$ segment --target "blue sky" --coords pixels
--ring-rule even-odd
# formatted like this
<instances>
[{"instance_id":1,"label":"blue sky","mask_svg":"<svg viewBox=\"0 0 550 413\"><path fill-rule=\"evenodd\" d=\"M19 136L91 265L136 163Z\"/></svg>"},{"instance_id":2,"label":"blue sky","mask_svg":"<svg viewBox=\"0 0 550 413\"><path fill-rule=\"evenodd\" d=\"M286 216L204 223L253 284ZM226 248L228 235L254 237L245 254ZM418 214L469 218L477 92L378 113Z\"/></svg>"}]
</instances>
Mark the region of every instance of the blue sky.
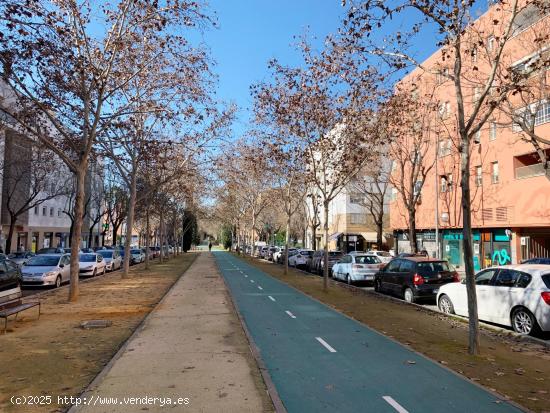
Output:
<instances>
[{"instance_id":1,"label":"blue sky","mask_svg":"<svg viewBox=\"0 0 550 413\"><path fill-rule=\"evenodd\" d=\"M300 59L292 46L295 42L293 36L302 34L307 29L310 35L318 38L320 42L326 35L337 31L344 10L339 0L209 0L209 7L216 13L220 28L207 32L204 39L211 50L212 56L217 63L215 70L219 77L218 95L221 100L236 102L240 109L234 128L236 136L245 131L249 116L248 110L252 104L248 87L253 83L268 78L267 63L269 59L275 57L287 64L299 64Z\"/></svg>"},{"instance_id":2,"label":"blue sky","mask_svg":"<svg viewBox=\"0 0 550 413\"><path fill-rule=\"evenodd\" d=\"M250 85L259 81L266 80L268 75L267 64L268 60L275 57L285 64L294 65L300 64L300 59L293 45L295 41L294 36L301 35L307 30L309 36L317 38L320 45L326 35L337 32L345 10L341 5L341 0L209 0L210 12L216 15L219 25L218 29L209 30L204 36L204 41L211 50L212 57L217 63L215 70L219 77L218 99L236 103L240 109L234 127L234 134L238 137L246 131L252 103L249 92ZM417 58L424 59L428 57L436 50L434 38L427 30L416 39L418 50L413 50ZM407 12L395 18L390 27L397 30L404 21L406 26L418 17ZM483 9L487 5L479 0L476 8L483 3ZM383 37L384 33L376 33L376 37Z\"/></svg>"}]
</instances>

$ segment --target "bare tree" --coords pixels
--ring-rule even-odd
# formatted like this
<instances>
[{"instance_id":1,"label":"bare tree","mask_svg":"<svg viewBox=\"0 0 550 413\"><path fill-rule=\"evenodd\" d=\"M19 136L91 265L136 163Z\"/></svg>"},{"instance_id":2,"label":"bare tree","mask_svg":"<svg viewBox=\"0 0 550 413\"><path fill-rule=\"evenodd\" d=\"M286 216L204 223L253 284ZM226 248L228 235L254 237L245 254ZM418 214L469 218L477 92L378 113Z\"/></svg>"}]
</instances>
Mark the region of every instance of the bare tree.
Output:
<instances>
[{"instance_id":1,"label":"bare tree","mask_svg":"<svg viewBox=\"0 0 550 413\"><path fill-rule=\"evenodd\" d=\"M536 6L544 10L548 7L545 1L497 1L489 4L489 11L476 21L474 1L432 1L402 0L390 3L380 0L347 1L351 4L343 31L350 43L355 45L354 50L378 58L378 62L388 64L391 69L399 71L410 66L436 79L436 83L447 83L450 87L449 110L452 106L454 127L459 140L459 149L461 156L460 176L463 229L463 244L468 302L469 324L469 354L479 354L479 330L473 254L471 195L471 184L470 147L478 132L515 87L508 72L505 56L514 50L508 45L518 32L516 19L527 7ZM440 47L440 59L434 63L430 60L427 64L417 61L409 46L418 41L418 36L428 32L435 40L435 46ZM394 17L408 11L407 25L380 40L370 34L375 30L384 30Z\"/></svg>"}]
</instances>

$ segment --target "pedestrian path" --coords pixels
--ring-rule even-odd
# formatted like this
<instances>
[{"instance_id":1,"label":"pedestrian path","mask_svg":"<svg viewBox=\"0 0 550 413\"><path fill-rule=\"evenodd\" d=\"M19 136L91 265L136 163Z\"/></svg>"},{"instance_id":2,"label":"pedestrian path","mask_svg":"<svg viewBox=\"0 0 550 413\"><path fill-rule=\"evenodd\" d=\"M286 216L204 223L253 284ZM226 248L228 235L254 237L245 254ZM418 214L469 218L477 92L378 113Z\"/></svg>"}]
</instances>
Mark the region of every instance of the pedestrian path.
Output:
<instances>
[{"instance_id":1,"label":"pedestrian path","mask_svg":"<svg viewBox=\"0 0 550 413\"><path fill-rule=\"evenodd\" d=\"M212 254L204 252L199 255L193 264L146 320L142 328L130 340L121 355L97 378L92 387L85 395L88 405L73 409L72 411L91 413L108 413L147 411L154 412L256 412L272 411L272 406L254 359L251 354L246 337L215 264ZM159 398L155 402L144 397ZM131 397L141 399L132 401Z\"/></svg>"},{"instance_id":2,"label":"pedestrian path","mask_svg":"<svg viewBox=\"0 0 550 413\"><path fill-rule=\"evenodd\" d=\"M215 252L216 259L236 304L257 347L280 397L289 413L325 412L427 413L434 412L456 413L473 412L478 413L517 412L521 410L443 367L330 308L312 299L229 253Z\"/></svg>"}]
</instances>

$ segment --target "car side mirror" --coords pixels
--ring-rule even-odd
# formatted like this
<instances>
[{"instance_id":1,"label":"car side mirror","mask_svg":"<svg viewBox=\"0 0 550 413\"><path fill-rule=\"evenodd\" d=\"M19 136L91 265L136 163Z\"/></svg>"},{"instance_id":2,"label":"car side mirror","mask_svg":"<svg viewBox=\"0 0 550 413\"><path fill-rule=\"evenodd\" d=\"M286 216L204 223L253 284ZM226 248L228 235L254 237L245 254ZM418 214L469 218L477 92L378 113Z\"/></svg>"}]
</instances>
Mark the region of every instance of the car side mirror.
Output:
<instances>
[{"instance_id":1,"label":"car side mirror","mask_svg":"<svg viewBox=\"0 0 550 413\"><path fill-rule=\"evenodd\" d=\"M61 268L63 268L65 265L66 264L60 263L59 266Z\"/></svg>"},{"instance_id":2,"label":"car side mirror","mask_svg":"<svg viewBox=\"0 0 550 413\"><path fill-rule=\"evenodd\" d=\"M461 282L461 284L466 284L466 279L462 279Z\"/></svg>"}]
</instances>

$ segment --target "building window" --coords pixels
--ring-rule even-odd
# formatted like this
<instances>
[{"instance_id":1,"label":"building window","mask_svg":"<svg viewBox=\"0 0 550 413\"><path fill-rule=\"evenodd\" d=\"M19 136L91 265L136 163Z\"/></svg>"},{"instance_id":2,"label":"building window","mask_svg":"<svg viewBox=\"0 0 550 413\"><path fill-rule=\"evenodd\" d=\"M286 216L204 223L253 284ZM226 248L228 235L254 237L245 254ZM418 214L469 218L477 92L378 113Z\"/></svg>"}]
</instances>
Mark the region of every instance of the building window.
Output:
<instances>
[{"instance_id":1,"label":"building window","mask_svg":"<svg viewBox=\"0 0 550 413\"><path fill-rule=\"evenodd\" d=\"M494 161L496 162L492 162L492 182L493 184L497 184L499 181L499 166L498 161Z\"/></svg>"},{"instance_id":2,"label":"building window","mask_svg":"<svg viewBox=\"0 0 550 413\"><path fill-rule=\"evenodd\" d=\"M480 129L475 133L474 138L474 144L480 144L481 140L481 129Z\"/></svg>"},{"instance_id":3,"label":"building window","mask_svg":"<svg viewBox=\"0 0 550 413\"><path fill-rule=\"evenodd\" d=\"M61 217L61 210L59 207L57 211L57 216L60 217Z\"/></svg>"},{"instance_id":4,"label":"building window","mask_svg":"<svg viewBox=\"0 0 550 413\"><path fill-rule=\"evenodd\" d=\"M34 213L35 215L39 215L39 208L40 207L36 206L34 208Z\"/></svg>"},{"instance_id":5,"label":"building window","mask_svg":"<svg viewBox=\"0 0 550 413\"><path fill-rule=\"evenodd\" d=\"M390 202L392 202L396 201L398 192L397 189L398 188L393 187L392 189L391 187L390 198Z\"/></svg>"},{"instance_id":6,"label":"building window","mask_svg":"<svg viewBox=\"0 0 550 413\"><path fill-rule=\"evenodd\" d=\"M362 204L363 202L363 197L361 194L357 193L353 193L351 194L350 195L350 203L353 204Z\"/></svg>"},{"instance_id":7,"label":"building window","mask_svg":"<svg viewBox=\"0 0 550 413\"><path fill-rule=\"evenodd\" d=\"M440 192L442 193L446 193L448 189L447 182L447 177L446 175L442 175L440 178Z\"/></svg>"},{"instance_id":8,"label":"building window","mask_svg":"<svg viewBox=\"0 0 550 413\"><path fill-rule=\"evenodd\" d=\"M479 100L481 92L480 91L480 87L474 87L473 96L474 94L474 102L477 102Z\"/></svg>"},{"instance_id":9,"label":"building window","mask_svg":"<svg viewBox=\"0 0 550 413\"><path fill-rule=\"evenodd\" d=\"M451 139L446 139L444 140L440 140L439 142L438 153L439 157L441 157L446 156L451 154L452 144L452 143Z\"/></svg>"},{"instance_id":10,"label":"building window","mask_svg":"<svg viewBox=\"0 0 550 413\"><path fill-rule=\"evenodd\" d=\"M478 58L478 50L476 46L474 46L472 50L471 55L472 63L476 63Z\"/></svg>"},{"instance_id":11,"label":"building window","mask_svg":"<svg viewBox=\"0 0 550 413\"><path fill-rule=\"evenodd\" d=\"M491 122L490 125L490 139L491 141L496 140L497 134L497 127L496 122Z\"/></svg>"},{"instance_id":12,"label":"building window","mask_svg":"<svg viewBox=\"0 0 550 413\"><path fill-rule=\"evenodd\" d=\"M44 207L42 209L42 215L45 216L47 215L47 209L48 208Z\"/></svg>"},{"instance_id":13,"label":"building window","mask_svg":"<svg viewBox=\"0 0 550 413\"><path fill-rule=\"evenodd\" d=\"M483 186L482 185L482 166L476 166L475 183L477 187Z\"/></svg>"},{"instance_id":14,"label":"building window","mask_svg":"<svg viewBox=\"0 0 550 413\"><path fill-rule=\"evenodd\" d=\"M54 208L52 207L50 207L50 212L49 210L50 214L49 213L50 217L53 217L54 215Z\"/></svg>"},{"instance_id":15,"label":"building window","mask_svg":"<svg viewBox=\"0 0 550 413\"><path fill-rule=\"evenodd\" d=\"M451 113L450 106L450 102L448 101L446 102L444 102L440 103L439 108L439 114L441 119L443 119L447 118L450 114Z\"/></svg>"},{"instance_id":16,"label":"building window","mask_svg":"<svg viewBox=\"0 0 550 413\"><path fill-rule=\"evenodd\" d=\"M520 11L515 18L513 24L513 35L516 35L528 28L530 26L534 24L542 18L544 14L547 14L547 11L543 11L536 4L532 4L527 6Z\"/></svg>"},{"instance_id":17,"label":"building window","mask_svg":"<svg viewBox=\"0 0 550 413\"><path fill-rule=\"evenodd\" d=\"M55 194L56 190L56 186L55 183L51 183L50 188L50 194Z\"/></svg>"},{"instance_id":18,"label":"building window","mask_svg":"<svg viewBox=\"0 0 550 413\"><path fill-rule=\"evenodd\" d=\"M367 219L365 214L351 213L353 214L349 214L350 216L350 224L365 224L367 223Z\"/></svg>"},{"instance_id":19,"label":"building window","mask_svg":"<svg viewBox=\"0 0 550 413\"><path fill-rule=\"evenodd\" d=\"M423 184L423 181L416 181L415 185L414 186L414 190L413 195L417 195L421 193L422 188Z\"/></svg>"},{"instance_id":20,"label":"building window","mask_svg":"<svg viewBox=\"0 0 550 413\"><path fill-rule=\"evenodd\" d=\"M487 42L487 48L489 52L493 52L495 48L495 41L496 43L495 37L491 35L491 36L488 37Z\"/></svg>"}]
</instances>

